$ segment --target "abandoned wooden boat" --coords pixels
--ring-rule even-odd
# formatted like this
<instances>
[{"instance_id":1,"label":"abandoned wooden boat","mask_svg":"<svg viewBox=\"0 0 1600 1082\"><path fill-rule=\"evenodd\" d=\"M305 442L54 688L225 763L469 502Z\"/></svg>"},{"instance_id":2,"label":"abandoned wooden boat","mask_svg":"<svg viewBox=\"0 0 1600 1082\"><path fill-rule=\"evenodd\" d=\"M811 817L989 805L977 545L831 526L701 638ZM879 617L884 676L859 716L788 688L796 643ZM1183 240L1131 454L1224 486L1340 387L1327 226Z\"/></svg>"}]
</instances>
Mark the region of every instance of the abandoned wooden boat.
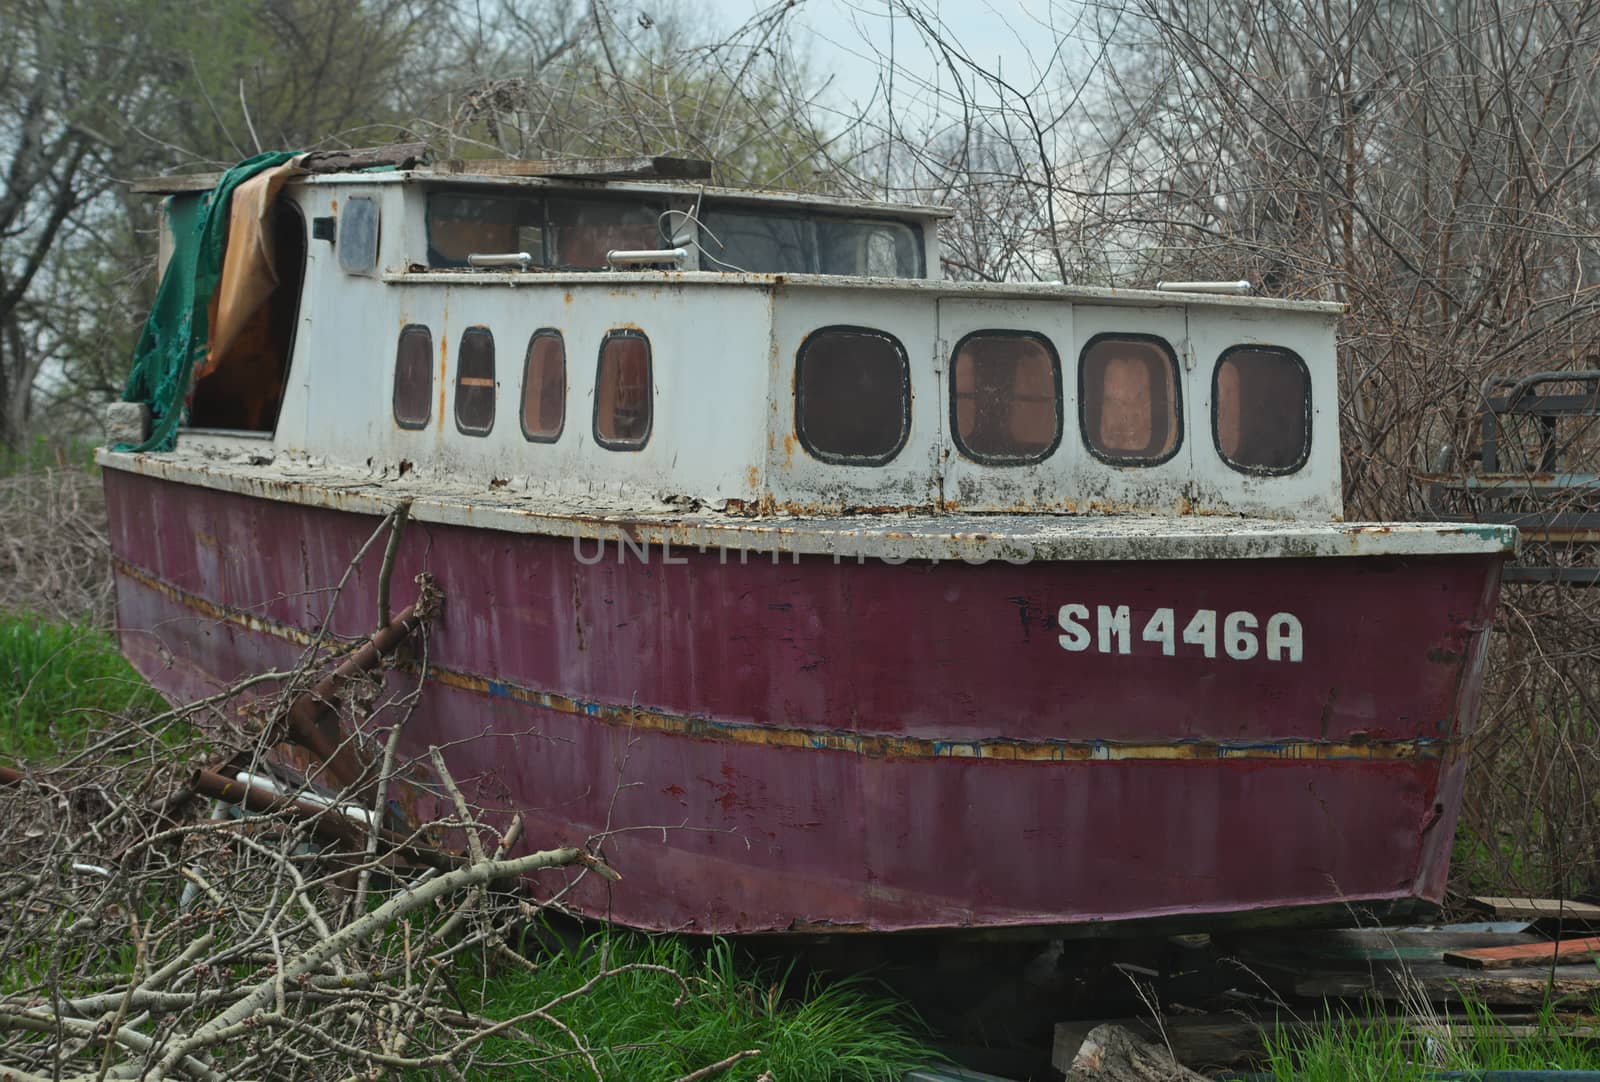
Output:
<instances>
[{"instance_id":1,"label":"abandoned wooden boat","mask_svg":"<svg viewBox=\"0 0 1600 1082\"><path fill-rule=\"evenodd\" d=\"M1357 906L1404 906L1441 899L1502 565L1516 542L1509 526L1343 522L1334 338L1338 306L1211 293L941 281L939 210L619 176L616 164L415 164L383 172L268 170L235 191L228 253L258 251L276 284L182 373L188 405L158 416L146 448L103 451L123 650L171 698L203 695L244 673L287 666L327 616L334 584L385 513L412 501L394 582L430 571L447 599L428 647L431 676L405 732L412 754L437 744L482 800L523 812L530 846L600 838L623 883L579 882L564 904L635 927L713 933L1032 928L1168 917L1203 928L1230 919L1347 919ZM209 180L173 178L145 186L168 195L173 278ZM354 575L331 619L337 635L371 633L377 558Z\"/></svg>"}]
</instances>

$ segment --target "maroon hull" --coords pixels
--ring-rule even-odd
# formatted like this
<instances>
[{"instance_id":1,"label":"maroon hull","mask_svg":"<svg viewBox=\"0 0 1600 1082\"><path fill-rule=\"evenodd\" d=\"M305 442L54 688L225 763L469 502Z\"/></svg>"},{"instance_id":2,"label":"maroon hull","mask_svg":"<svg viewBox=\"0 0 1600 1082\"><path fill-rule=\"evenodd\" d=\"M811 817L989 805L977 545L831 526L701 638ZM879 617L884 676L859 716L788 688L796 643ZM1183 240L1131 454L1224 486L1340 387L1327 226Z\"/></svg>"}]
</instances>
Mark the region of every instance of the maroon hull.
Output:
<instances>
[{"instance_id":1,"label":"maroon hull","mask_svg":"<svg viewBox=\"0 0 1600 1082\"><path fill-rule=\"evenodd\" d=\"M591 878L572 897L581 908L636 926L722 932L852 925L877 929L1063 923L1441 895L1459 794L1461 719L1471 719L1502 556L888 565L694 552L640 554L597 543L413 522L402 547L395 589L424 567L440 581L447 607L428 649L438 671L407 731L414 752L448 742L453 773L477 779L481 798L522 809L537 847L614 830L605 848L626 879L612 888ZM241 673L290 664L374 518L107 472L124 649L156 685L173 696L195 695ZM371 630L377 559L347 587L332 628L350 636Z\"/></svg>"}]
</instances>

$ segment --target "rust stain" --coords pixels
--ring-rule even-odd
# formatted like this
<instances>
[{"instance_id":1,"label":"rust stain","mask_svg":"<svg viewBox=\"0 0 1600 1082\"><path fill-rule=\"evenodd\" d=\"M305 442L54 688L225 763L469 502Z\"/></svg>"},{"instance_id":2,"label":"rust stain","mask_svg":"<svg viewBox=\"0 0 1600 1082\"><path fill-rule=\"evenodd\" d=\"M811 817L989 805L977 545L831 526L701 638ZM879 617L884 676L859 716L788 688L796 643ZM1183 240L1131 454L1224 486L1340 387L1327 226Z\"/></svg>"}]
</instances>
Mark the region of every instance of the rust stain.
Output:
<instances>
[{"instance_id":1,"label":"rust stain","mask_svg":"<svg viewBox=\"0 0 1600 1082\"><path fill-rule=\"evenodd\" d=\"M437 424L440 432L444 431L447 373L448 338L441 329L439 344L439 375Z\"/></svg>"},{"instance_id":2,"label":"rust stain","mask_svg":"<svg viewBox=\"0 0 1600 1082\"><path fill-rule=\"evenodd\" d=\"M584 699L433 665L428 673L444 686L510 700L619 728L648 731L700 740L819 752L843 753L874 759L950 758L1050 763L1140 761L1184 762L1341 760L1408 761L1443 758L1452 742L1446 738L1378 739L1365 732L1353 733L1347 742L1301 739L1238 741L1191 739L1160 742L1121 742L1093 739L1045 740L942 738L861 732L831 725L781 726L736 722ZM115 571L204 616L304 646L314 639L304 630L208 601L161 580L120 558L114 558ZM415 662L403 662L397 667L414 672Z\"/></svg>"}]
</instances>

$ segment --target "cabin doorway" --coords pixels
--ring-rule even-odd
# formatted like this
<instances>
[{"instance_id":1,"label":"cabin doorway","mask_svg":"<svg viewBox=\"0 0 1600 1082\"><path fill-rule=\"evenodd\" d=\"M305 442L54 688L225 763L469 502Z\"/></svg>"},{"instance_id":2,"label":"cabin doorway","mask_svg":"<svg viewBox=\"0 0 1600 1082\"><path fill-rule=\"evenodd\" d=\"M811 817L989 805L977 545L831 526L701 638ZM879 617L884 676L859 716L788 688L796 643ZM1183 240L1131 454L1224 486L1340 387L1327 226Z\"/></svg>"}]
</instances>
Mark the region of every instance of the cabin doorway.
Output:
<instances>
[{"instance_id":1,"label":"cabin doorway","mask_svg":"<svg viewBox=\"0 0 1600 1082\"><path fill-rule=\"evenodd\" d=\"M277 281L265 298L244 323L225 349L205 362L194 385L189 414L189 428L271 436L275 430L289 374L306 268L307 240L304 216L290 200L279 198L269 219L271 266Z\"/></svg>"}]
</instances>

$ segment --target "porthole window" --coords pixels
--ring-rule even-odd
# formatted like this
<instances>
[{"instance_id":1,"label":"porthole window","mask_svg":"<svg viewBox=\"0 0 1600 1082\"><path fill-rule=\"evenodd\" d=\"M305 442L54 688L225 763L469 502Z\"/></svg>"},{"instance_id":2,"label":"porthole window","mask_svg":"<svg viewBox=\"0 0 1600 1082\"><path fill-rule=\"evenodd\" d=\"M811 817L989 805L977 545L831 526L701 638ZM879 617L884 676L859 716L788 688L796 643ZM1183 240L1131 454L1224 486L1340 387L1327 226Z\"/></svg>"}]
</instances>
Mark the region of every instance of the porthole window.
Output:
<instances>
[{"instance_id":1,"label":"porthole window","mask_svg":"<svg viewBox=\"0 0 1600 1082\"><path fill-rule=\"evenodd\" d=\"M408 429L421 429L427 426L431 418L433 358L431 332L426 326L413 324L403 327L398 342L393 393L393 416L398 426Z\"/></svg>"},{"instance_id":2,"label":"porthole window","mask_svg":"<svg viewBox=\"0 0 1600 1082\"><path fill-rule=\"evenodd\" d=\"M460 343L455 390L455 419L458 430L466 435L485 436L492 430L495 414L495 351L493 335L487 327L474 326L465 329Z\"/></svg>"},{"instance_id":3,"label":"porthole window","mask_svg":"<svg viewBox=\"0 0 1600 1082\"><path fill-rule=\"evenodd\" d=\"M528 344L523 375L521 422L524 435L529 441L554 442L559 436L564 426L566 391L566 359L563 336L557 330L545 328L534 332Z\"/></svg>"},{"instance_id":4,"label":"porthole window","mask_svg":"<svg viewBox=\"0 0 1600 1082\"><path fill-rule=\"evenodd\" d=\"M891 335L868 328L837 326L814 331L801 345L796 358L796 429L800 442L810 454L824 461L852 465L881 465L893 459L904 446L910 431L909 363L903 345Z\"/></svg>"},{"instance_id":5,"label":"porthole window","mask_svg":"<svg viewBox=\"0 0 1600 1082\"><path fill-rule=\"evenodd\" d=\"M653 416L652 358L648 337L636 330L619 330L608 333L601 346L597 368L594 415L594 438L599 445L611 450L628 451L641 449L649 440Z\"/></svg>"},{"instance_id":6,"label":"porthole window","mask_svg":"<svg viewBox=\"0 0 1600 1082\"><path fill-rule=\"evenodd\" d=\"M1103 461L1119 465L1147 466L1167 461L1177 452L1182 432L1176 357L1167 341L1154 336L1130 334L1105 334L1091 338L1081 354L1079 368L1081 425L1087 450Z\"/></svg>"},{"instance_id":7,"label":"porthole window","mask_svg":"<svg viewBox=\"0 0 1600 1082\"><path fill-rule=\"evenodd\" d=\"M957 447L969 458L985 464L1007 465L1037 462L1048 456L1058 444L1062 433L1061 380L1059 356L1045 337L1029 332L995 330L970 333L957 344L951 364L952 430Z\"/></svg>"},{"instance_id":8,"label":"porthole window","mask_svg":"<svg viewBox=\"0 0 1600 1082\"><path fill-rule=\"evenodd\" d=\"M1213 375L1213 425L1216 450L1228 465L1243 472L1270 475L1292 474L1304 466L1310 453L1312 412L1310 374L1304 360L1291 350L1267 346L1235 346L1221 354Z\"/></svg>"}]
</instances>

